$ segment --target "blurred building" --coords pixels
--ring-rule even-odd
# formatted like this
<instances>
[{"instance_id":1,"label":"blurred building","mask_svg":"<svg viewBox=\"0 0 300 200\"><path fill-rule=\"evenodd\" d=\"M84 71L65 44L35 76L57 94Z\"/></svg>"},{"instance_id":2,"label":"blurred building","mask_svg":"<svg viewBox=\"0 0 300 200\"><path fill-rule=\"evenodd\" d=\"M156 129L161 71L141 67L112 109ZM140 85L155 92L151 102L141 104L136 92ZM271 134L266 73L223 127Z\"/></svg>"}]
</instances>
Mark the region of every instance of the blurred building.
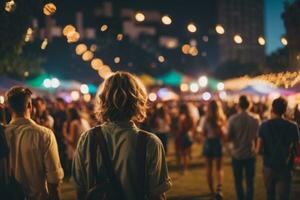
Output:
<instances>
[{"instance_id":1,"label":"blurred building","mask_svg":"<svg viewBox=\"0 0 300 200\"><path fill-rule=\"evenodd\" d=\"M297 0L292 3L287 3L286 6L285 11L282 16L284 21L284 23L286 30L286 36L288 43L289 59L289 63L292 67L296 68L300 67L300 16L300 0Z\"/></svg>"},{"instance_id":2,"label":"blurred building","mask_svg":"<svg viewBox=\"0 0 300 200\"><path fill-rule=\"evenodd\" d=\"M218 0L217 4L218 10L217 23L223 26L225 30L225 34L218 37L220 64L230 61L237 60L241 63L259 63L263 61L265 56L265 47L257 42L259 37L264 37L264 25L263 8L264 4L263 0ZM233 39L236 34L239 34L242 38L242 44L236 44Z\"/></svg>"}]
</instances>

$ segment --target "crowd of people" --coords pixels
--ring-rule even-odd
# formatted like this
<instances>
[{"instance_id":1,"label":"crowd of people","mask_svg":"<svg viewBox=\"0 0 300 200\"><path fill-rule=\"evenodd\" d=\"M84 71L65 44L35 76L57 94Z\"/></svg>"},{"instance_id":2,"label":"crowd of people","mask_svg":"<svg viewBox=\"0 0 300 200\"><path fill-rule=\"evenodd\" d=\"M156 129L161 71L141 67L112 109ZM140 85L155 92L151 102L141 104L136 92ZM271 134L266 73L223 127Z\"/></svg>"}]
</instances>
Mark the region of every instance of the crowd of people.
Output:
<instances>
[{"instance_id":1,"label":"crowd of people","mask_svg":"<svg viewBox=\"0 0 300 200\"><path fill-rule=\"evenodd\" d=\"M63 180L68 182L71 178L76 187L77 199L99 199L103 195L113 199L152 199L167 199L165 194L172 186L168 171L166 158L169 153L169 143L174 141L177 163L183 174L188 173L192 152L192 146L196 143L201 143L203 156L206 164L207 182L212 199L222 199L223 173L222 159L224 152L228 152L232 158L232 165L237 200L254 199L254 183L256 159L257 154L263 154L264 181L268 200L279 199L289 199L290 188L294 157L299 153L299 140L300 112L297 105L292 115L286 115L287 101L281 97L274 100L269 108L266 103L252 103L247 96L241 95L237 103L215 100L207 102L180 102L176 101L152 103L147 102L148 97L145 88L133 75L123 72L116 72L103 83L94 104L79 102L66 103L63 98L57 98L53 101L39 97L33 98L30 89L16 86L6 93L6 106L1 105L0 169L0 192L9 199L13 199L11 195L20 193L30 199L60 199L60 185ZM12 185L16 188L20 188L20 192L11 189ZM245 175L246 189L242 188Z\"/></svg>"}]
</instances>

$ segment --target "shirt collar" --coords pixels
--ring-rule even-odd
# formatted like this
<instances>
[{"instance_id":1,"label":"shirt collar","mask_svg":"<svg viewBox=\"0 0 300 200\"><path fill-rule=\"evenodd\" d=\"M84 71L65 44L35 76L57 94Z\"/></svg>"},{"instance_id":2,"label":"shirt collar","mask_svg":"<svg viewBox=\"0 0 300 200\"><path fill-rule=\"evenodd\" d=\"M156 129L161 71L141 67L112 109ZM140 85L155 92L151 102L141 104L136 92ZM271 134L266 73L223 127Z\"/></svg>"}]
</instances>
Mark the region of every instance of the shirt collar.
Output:
<instances>
[{"instance_id":1,"label":"shirt collar","mask_svg":"<svg viewBox=\"0 0 300 200\"><path fill-rule=\"evenodd\" d=\"M105 122L106 125L111 126L115 126L119 127L123 129L137 129L137 127L133 121L126 121L122 122Z\"/></svg>"},{"instance_id":2,"label":"shirt collar","mask_svg":"<svg viewBox=\"0 0 300 200\"><path fill-rule=\"evenodd\" d=\"M21 117L17 118L16 118L10 121L9 125L19 125L23 124L36 123L31 119Z\"/></svg>"}]
</instances>

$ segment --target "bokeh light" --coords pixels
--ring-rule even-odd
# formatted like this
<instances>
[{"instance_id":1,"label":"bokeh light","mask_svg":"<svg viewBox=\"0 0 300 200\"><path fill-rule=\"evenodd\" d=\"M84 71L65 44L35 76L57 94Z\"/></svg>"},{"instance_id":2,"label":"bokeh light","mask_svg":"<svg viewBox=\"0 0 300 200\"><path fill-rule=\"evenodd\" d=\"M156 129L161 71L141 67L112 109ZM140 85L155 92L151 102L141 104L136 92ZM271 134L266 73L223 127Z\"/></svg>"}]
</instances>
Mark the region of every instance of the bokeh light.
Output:
<instances>
[{"instance_id":1,"label":"bokeh light","mask_svg":"<svg viewBox=\"0 0 300 200\"><path fill-rule=\"evenodd\" d=\"M102 60L98 58L94 58L91 62L91 65L94 70L99 70L104 64Z\"/></svg>"},{"instance_id":2,"label":"bokeh light","mask_svg":"<svg viewBox=\"0 0 300 200\"><path fill-rule=\"evenodd\" d=\"M194 93L198 92L199 90L199 85L195 82L193 83L191 83L190 86L190 91Z\"/></svg>"},{"instance_id":3,"label":"bokeh light","mask_svg":"<svg viewBox=\"0 0 300 200\"><path fill-rule=\"evenodd\" d=\"M161 63L163 63L165 60L164 56L160 55L159 57L158 55L158 61Z\"/></svg>"},{"instance_id":4,"label":"bokeh light","mask_svg":"<svg viewBox=\"0 0 300 200\"><path fill-rule=\"evenodd\" d=\"M258 41L259 45L264 46L266 43L265 39L263 38L265 37L260 36L258 39Z\"/></svg>"},{"instance_id":5,"label":"bokeh light","mask_svg":"<svg viewBox=\"0 0 300 200\"><path fill-rule=\"evenodd\" d=\"M101 32L104 32L108 30L108 26L105 24L103 24L100 28Z\"/></svg>"},{"instance_id":6,"label":"bokeh light","mask_svg":"<svg viewBox=\"0 0 300 200\"><path fill-rule=\"evenodd\" d=\"M204 92L202 95L203 100L208 101L211 99L212 95L208 92Z\"/></svg>"},{"instance_id":7,"label":"bokeh light","mask_svg":"<svg viewBox=\"0 0 300 200\"><path fill-rule=\"evenodd\" d=\"M201 76L198 80L199 86L203 88L207 86L208 82L208 78L205 76Z\"/></svg>"},{"instance_id":8,"label":"bokeh light","mask_svg":"<svg viewBox=\"0 0 300 200\"><path fill-rule=\"evenodd\" d=\"M240 44L244 41L243 40L241 36L237 34L238 35L235 35L233 39L236 44Z\"/></svg>"},{"instance_id":9,"label":"bokeh light","mask_svg":"<svg viewBox=\"0 0 300 200\"><path fill-rule=\"evenodd\" d=\"M89 61L93 59L94 55L93 52L92 52L88 50L89 51L87 51L82 55L82 59L85 61Z\"/></svg>"},{"instance_id":10,"label":"bokeh light","mask_svg":"<svg viewBox=\"0 0 300 200\"><path fill-rule=\"evenodd\" d=\"M143 22L145 19L145 15L141 12L139 12L135 14L135 17L136 21L141 22Z\"/></svg>"},{"instance_id":11,"label":"bokeh light","mask_svg":"<svg viewBox=\"0 0 300 200\"><path fill-rule=\"evenodd\" d=\"M59 79L55 78L52 78L51 81L51 87L53 88L57 88L60 86L60 82Z\"/></svg>"},{"instance_id":12,"label":"bokeh light","mask_svg":"<svg viewBox=\"0 0 300 200\"><path fill-rule=\"evenodd\" d=\"M48 4L44 5L43 10L43 12L46 16L50 16L54 14L55 13L57 8L56 7L54 3L46 3Z\"/></svg>"},{"instance_id":13,"label":"bokeh light","mask_svg":"<svg viewBox=\"0 0 300 200\"><path fill-rule=\"evenodd\" d=\"M190 48L191 48L189 44L184 44L181 49L184 54L189 54L189 52Z\"/></svg>"},{"instance_id":14,"label":"bokeh light","mask_svg":"<svg viewBox=\"0 0 300 200\"><path fill-rule=\"evenodd\" d=\"M81 55L85 52L87 51L87 46L84 44L82 43L77 45L75 50L77 55Z\"/></svg>"},{"instance_id":15,"label":"bokeh light","mask_svg":"<svg viewBox=\"0 0 300 200\"><path fill-rule=\"evenodd\" d=\"M72 91L71 94L70 94L73 101L78 101L80 98L80 93L77 91Z\"/></svg>"},{"instance_id":16,"label":"bokeh light","mask_svg":"<svg viewBox=\"0 0 300 200\"><path fill-rule=\"evenodd\" d=\"M9 12L13 12L16 8L16 4L14 0L9 0L11 1L7 1L5 4L5 11Z\"/></svg>"},{"instance_id":17,"label":"bokeh light","mask_svg":"<svg viewBox=\"0 0 300 200\"><path fill-rule=\"evenodd\" d=\"M221 35L225 33L225 30L223 26L222 25L218 25L215 27L215 31L219 34Z\"/></svg>"},{"instance_id":18,"label":"bokeh light","mask_svg":"<svg viewBox=\"0 0 300 200\"><path fill-rule=\"evenodd\" d=\"M182 92L187 92L189 89L189 87L187 83L182 83L180 86L181 93Z\"/></svg>"},{"instance_id":19,"label":"bokeh light","mask_svg":"<svg viewBox=\"0 0 300 200\"><path fill-rule=\"evenodd\" d=\"M281 38L281 43L285 46L289 45L288 44L288 40L284 37Z\"/></svg>"},{"instance_id":20,"label":"bokeh light","mask_svg":"<svg viewBox=\"0 0 300 200\"><path fill-rule=\"evenodd\" d=\"M224 90L225 86L224 83L220 82L217 84L217 89L220 91Z\"/></svg>"},{"instance_id":21,"label":"bokeh light","mask_svg":"<svg viewBox=\"0 0 300 200\"><path fill-rule=\"evenodd\" d=\"M114 59L114 63L118 64L118 62L119 64L121 60L120 57L115 57Z\"/></svg>"},{"instance_id":22,"label":"bokeh light","mask_svg":"<svg viewBox=\"0 0 300 200\"><path fill-rule=\"evenodd\" d=\"M163 16L161 19L162 23L166 25L170 25L172 23L172 19L167 15Z\"/></svg>"},{"instance_id":23,"label":"bokeh light","mask_svg":"<svg viewBox=\"0 0 300 200\"><path fill-rule=\"evenodd\" d=\"M195 33L197 30L197 28L195 24L191 23L187 25L187 30L192 33Z\"/></svg>"},{"instance_id":24,"label":"bokeh light","mask_svg":"<svg viewBox=\"0 0 300 200\"><path fill-rule=\"evenodd\" d=\"M88 85L84 84L83 84L80 86L80 90L82 94L88 94L89 93L89 89Z\"/></svg>"},{"instance_id":25,"label":"bokeh light","mask_svg":"<svg viewBox=\"0 0 300 200\"><path fill-rule=\"evenodd\" d=\"M153 92L149 94L148 97L151 102L153 102L157 100L157 94Z\"/></svg>"}]
</instances>

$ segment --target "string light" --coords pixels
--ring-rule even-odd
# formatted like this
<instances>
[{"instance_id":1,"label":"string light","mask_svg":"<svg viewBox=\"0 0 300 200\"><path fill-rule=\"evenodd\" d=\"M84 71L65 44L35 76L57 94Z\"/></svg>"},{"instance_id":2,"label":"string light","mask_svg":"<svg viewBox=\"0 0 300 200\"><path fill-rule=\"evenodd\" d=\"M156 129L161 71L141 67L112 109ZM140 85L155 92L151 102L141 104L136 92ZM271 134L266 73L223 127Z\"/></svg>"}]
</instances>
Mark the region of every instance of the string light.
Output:
<instances>
[{"instance_id":1,"label":"string light","mask_svg":"<svg viewBox=\"0 0 300 200\"><path fill-rule=\"evenodd\" d=\"M197 31L197 28L194 23L190 23L189 25L188 23L187 29L189 32L194 33Z\"/></svg>"},{"instance_id":2,"label":"string light","mask_svg":"<svg viewBox=\"0 0 300 200\"><path fill-rule=\"evenodd\" d=\"M262 46L265 45L266 42L264 38L263 37L259 37L258 39L258 43Z\"/></svg>"},{"instance_id":3,"label":"string light","mask_svg":"<svg viewBox=\"0 0 300 200\"><path fill-rule=\"evenodd\" d=\"M168 25L170 25L172 23L172 19L167 15L166 15L164 16L163 16L161 20L163 24Z\"/></svg>"},{"instance_id":4,"label":"string light","mask_svg":"<svg viewBox=\"0 0 300 200\"><path fill-rule=\"evenodd\" d=\"M187 83L182 83L180 86L180 90L183 92L187 92L189 89L189 87Z\"/></svg>"},{"instance_id":5,"label":"string light","mask_svg":"<svg viewBox=\"0 0 300 200\"><path fill-rule=\"evenodd\" d=\"M235 43L240 44L244 41L243 40L241 36L237 34L238 35L233 36L235 37L233 38Z\"/></svg>"},{"instance_id":6,"label":"string light","mask_svg":"<svg viewBox=\"0 0 300 200\"><path fill-rule=\"evenodd\" d=\"M284 37L281 38L281 43L285 46L289 45L288 44L288 42L286 38Z\"/></svg>"},{"instance_id":7,"label":"string light","mask_svg":"<svg viewBox=\"0 0 300 200\"><path fill-rule=\"evenodd\" d=\"M89 51L87 51L82 55L82 59L85 61L89 61L93 59L94 55L93 52L92 52L88 50Z\"/></svg>"},{"instance_id":8,"label":"string light","mask_svg":"<svg viewBox=\"0 0 300 200\"><path fill-rule=\"evenodd\" d=\"M217 25L215 28L215 30L218 34L223 35L225 32L225 30L222 25Z\"/></svg>"},{"instance_id":9,"label":"string light","mask_svg":"<svg viewBox=\"0 0 300 200\"><path fill-rule=\"evenodd\" d=\"M104 32L108 30L108 26L105 24L103 24L100 28L101 32Z\"/></svg>"},{"instance_id":10,"label":"string light","mask_svg":"<svg viewBox=\"0 0 300 200\"><path fill-rule=\"evenodd\" d=\"M46 16L50 16L54 14L55 13L57 8L56 8L55 4L51 3L46 4L43 8L43 12Z\"/></svg>"},{"instance_id":11,"label":"string light","mask_svg":"<svg viewBox=\"0 0 300 200\"><path fill-rule=\"evenodd\" d=\"M197 56L198 54L198 49L194 46L192 46L189 50L189 54L193 56Z\"/></svg>"},{"instance_id":12,"label":"string light","mask_svg":"<svg viewBox=\"0 0 300 200\"><path fill-rule=\"evenodd\" d=\"M123 39L123 34L118 34L117 37L117 41L122 41Z\"/></svg>"},{"instance_id":13,"label":"string light","mask_svg":"<svg viewBox=\"0 0 300 200\"><path fill-rule=\"evenodd\" d=\"M135 17L136 21L141 22L143 22L145 19L145 15L141 12L139 12L135 14Z\"/></svg>"},{"instance_id":14,"label":"string light","mask_svg":"<svg viewBox=\"0 0 300 200\"><path fill-rule=\"evenodd\" d=\"M161 56L158 57L158 61L161 63L163 63L165 60L164 56L159 55Z\"/></svg>"},{"instance_id":15,"label":"string light","mask_svg":"<svg viewBox=\"0 0 300 200\"><path fill-rule=\"evenodd\" d=\"M73 32L77 31L76 30L74 26L69 24L70 25L66 25L63 30L63 35L66 36L70 33Z\"/></svg>"},{"instance_id":16,"label":"string light","mask_svg":"<svg viewBox=\"0 0 300 200\"><path fill-rule=\"evenodd\" d=\"M115 56L114 61L116 64L120 63L120 57L116 57Z\"/></svg>"},{"instance_id":17,"label":"string light","mask_svg":"<svg viewBox=\"0 0 300 200\"><path fill-rule=\"evenodd\" d=\"M42 43L41 46L41 47L42 50L46 49L46 48L48 44L48 40L49 39L45 38Z\"/></svg>"},{"instance_id":18,"label":"string light","mask_svg":"<svg viewBox=\"0 0 300 200\"><path fill-rule=\"evenodd\" d=\"M182 52L185 54L189 54L190 46L189 44L184 44L182 47Z\"/></svg>"},{"instance_id":19,"label":"string light","mask_svg":"<svg viewBox=\"0 0 300 200\"><path fill-rule=\"evenodd\" d=\"M97 45L96 44L92 44L90 47L90 51L95 52L97 49Z\"/></svg>"},{"instance_id":20,"label":"string light","mask_svg":"<svg viewBox=\"0 0 300 200\"><path fill-rule=\"evenodd\" d=\"M13 12L15 10L16 6L16 4L14 0L10 0L12 1L7 1L5 4L5 11L9 12Z\"/></svg>"},{"instance_id":21,"label":"string light","mask_svg":"<svg viewBox=\"0 0 300 200\"><path fill-rule=\"evenodd\" d=\"M91 63L92 68L95 70L99 70L104 64L102 60L98 58L94 58Z\"/></svg>"},{"instance_id":22,"label":"string light","mask_svg":"<svg viewBox=\"0 0 300 200\"><path fill-rule=\"evenodd\" d=\"M87 51L87 46L84 44L82 43L77 45L75 50L77 55L81 55L85 52Z\"/></svg>"},{"instance_id":23,"label":"string light","mask_svg":"<svg viewBox=\"0 0 300 200\"><path fill-rule=\"evenodd\" d=\"M29 42L32 36L33 32L32 28L30 26L27 30L24 41L27 42Z\"/></svg>"}]
</instances>

